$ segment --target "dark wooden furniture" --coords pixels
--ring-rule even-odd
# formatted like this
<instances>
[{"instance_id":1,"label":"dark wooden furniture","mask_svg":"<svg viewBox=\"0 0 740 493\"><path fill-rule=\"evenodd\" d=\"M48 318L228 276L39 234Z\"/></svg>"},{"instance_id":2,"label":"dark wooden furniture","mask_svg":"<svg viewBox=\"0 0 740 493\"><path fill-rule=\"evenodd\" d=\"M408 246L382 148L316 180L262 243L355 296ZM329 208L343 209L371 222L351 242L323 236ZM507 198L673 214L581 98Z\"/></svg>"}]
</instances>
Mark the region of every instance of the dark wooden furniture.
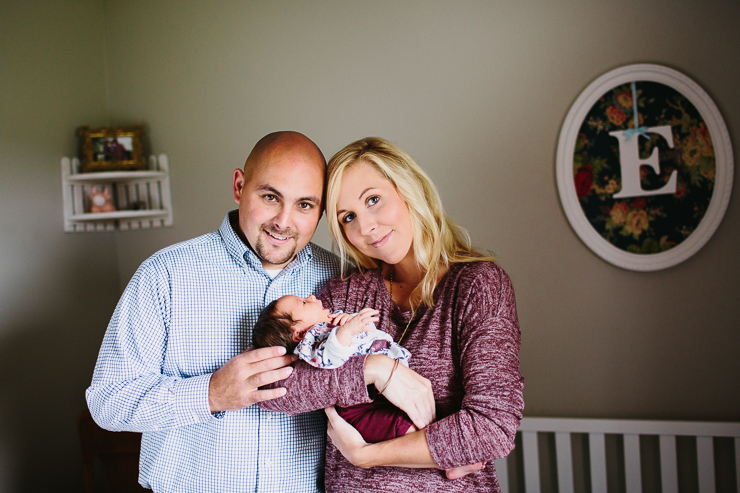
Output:
<instances>
[{"instance_id":1,"label":"dark wooden furniture","mask_svg":"<svg viewBox=\"0 0 740 493\"><path fill-rule=\"evenodd\" d=\"M105 479L106 493L122 493L150 491L145 489L138 484L138 468L141 437L141 433L119 432L112 432L102 429L95 423L87 409L78 415L78 429L82 451L86 488L87 493L95 492L93 464L97 457L102 463Z\"/></svg>"}]
</instances>

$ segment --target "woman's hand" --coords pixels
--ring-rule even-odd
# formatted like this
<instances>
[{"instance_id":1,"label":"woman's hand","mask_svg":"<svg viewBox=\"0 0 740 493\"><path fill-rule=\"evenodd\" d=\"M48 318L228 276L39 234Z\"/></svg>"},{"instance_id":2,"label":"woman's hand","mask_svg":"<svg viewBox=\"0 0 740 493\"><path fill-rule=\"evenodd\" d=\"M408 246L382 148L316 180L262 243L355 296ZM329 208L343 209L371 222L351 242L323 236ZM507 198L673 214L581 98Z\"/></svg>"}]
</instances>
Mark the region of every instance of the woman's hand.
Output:
<instances>
[{"instance_id":1,"label":"woman's hand","mask_svg":"<svg viewBox=\"0 0 740 493\"><path fill-rule=\"evenodd\" d=\"M325 412L328 418L328 425L327 432L334 445L347 460L354 465L360 467L367 467L362 459L363 453L370 445L366 443L360 433L351 425L339 416L334 406L325 408Z\"/></svg>"},{"instance_id":2,"label":"woman's hand","mask_svg":"<svg viewBox=\"0 0 740 493\"><path fill-rule=\"evenodd\" d=\"M392 403L406 413L417 428L421 429L425 427L436 419L436 407L430 381L402 365L398 366L390 381L388 381L393 366L394 360L383 355L372 354L366 358L365 367L365 380L367 385L374 384L378 390L385 388L383 395Z\"/></svg>"}]
</instances>

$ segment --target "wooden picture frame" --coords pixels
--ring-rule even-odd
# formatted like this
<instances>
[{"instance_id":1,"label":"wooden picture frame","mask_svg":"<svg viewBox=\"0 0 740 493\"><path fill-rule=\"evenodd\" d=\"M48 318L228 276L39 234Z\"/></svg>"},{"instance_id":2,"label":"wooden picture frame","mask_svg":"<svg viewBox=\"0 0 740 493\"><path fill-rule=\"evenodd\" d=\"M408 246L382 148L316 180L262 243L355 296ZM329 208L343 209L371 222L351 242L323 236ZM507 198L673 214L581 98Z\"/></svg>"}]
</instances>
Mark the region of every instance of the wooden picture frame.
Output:
<instances>
[{"instance_id":1,"label":"wooden picture frame","mask_svg":"<svg viewBox=\"0 0 740 493\"><path fill-rule=\"evenodd\" d=\"M109 171L146 170L147 166L143 154L141 139L144 130L138 126L131 128L106 128L92 129L88 126L79 127L78 134L82 141L81 172Z\"/></svg>"}]
</instances>

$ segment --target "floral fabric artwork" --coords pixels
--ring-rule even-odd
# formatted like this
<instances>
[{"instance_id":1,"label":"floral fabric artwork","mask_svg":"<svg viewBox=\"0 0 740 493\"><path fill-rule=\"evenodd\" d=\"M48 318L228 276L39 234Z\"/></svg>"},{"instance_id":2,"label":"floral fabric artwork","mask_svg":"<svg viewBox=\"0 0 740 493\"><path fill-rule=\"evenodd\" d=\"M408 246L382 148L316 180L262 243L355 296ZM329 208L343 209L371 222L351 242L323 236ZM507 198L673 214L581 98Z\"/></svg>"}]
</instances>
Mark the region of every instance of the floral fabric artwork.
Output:
<instances>
[{"instance_id":1,"label":"floral fabric artwork","mask_svg":"<svg viewBox=\"0 0 740 493\"><path fill-rule=\"evenodd\" d=\"M635 84L637 99L636 109L630 84L620 85L602 96L592 107L580 128L575 146L573 164L574 182L578 201L590 224L610 243L620 249L631 253L650 254L668 250L681 243L696 229L709 207L715 184L715 155L711 137L704 121L698 111L686 97L669 86L657 82L639 81ZM670 126L673 139L673 147L658 133L634 133L631 138L639 139L640 159L648 159L657 147L661 173L656 173L652 167L644 165L639 169L642 190L656 190L665 185L673 171L677 169L677 183L675 193L618 199L613 197L621 188L619 141L608 132L633 129L636 115L640 128L648 127Z\"/></svg>"}]
</instances>

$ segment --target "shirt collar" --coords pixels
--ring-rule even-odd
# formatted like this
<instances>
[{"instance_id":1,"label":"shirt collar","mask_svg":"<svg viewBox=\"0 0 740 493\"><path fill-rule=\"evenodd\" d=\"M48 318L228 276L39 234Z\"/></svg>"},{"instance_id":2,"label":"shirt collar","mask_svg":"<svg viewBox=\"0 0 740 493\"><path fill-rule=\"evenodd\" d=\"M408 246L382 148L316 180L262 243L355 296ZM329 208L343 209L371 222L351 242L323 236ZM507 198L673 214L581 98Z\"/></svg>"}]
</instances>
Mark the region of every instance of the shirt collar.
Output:
<instances>
[{"instance_id":1,"label":"shirt collar","mask_svg":"<svg viewBox=\"0 0 740 493\"><path fill-rule=\"evenodd\" d=\"M234 260L242 266L249 265L256 270L267 274L264 270L261 260L257 256L240 238L232 226L232 221L238 225L238 208L226 214L219 231L229 253ZM290 264L287 265L279 275L300 268L312 259L313 255L311 242L298 253Z\"/></svg>"}]
</instances>

